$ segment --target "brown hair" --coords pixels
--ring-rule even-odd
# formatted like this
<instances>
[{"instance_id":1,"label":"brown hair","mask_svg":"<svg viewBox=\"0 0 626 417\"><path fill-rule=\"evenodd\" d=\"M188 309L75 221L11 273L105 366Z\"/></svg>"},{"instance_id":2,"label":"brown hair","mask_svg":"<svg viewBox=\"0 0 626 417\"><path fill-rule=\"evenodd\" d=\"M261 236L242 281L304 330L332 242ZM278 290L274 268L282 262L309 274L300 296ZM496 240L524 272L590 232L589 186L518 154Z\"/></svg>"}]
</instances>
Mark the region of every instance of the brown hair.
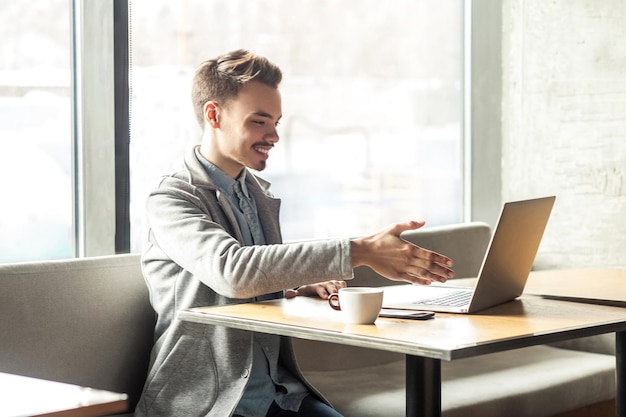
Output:
<instances>
[{"instance_id":1,"label":"brown hair","mask_svg":"<svg viewBox=\"0 0 626 417\"><path fill-rule=\"evenodd\" d=\"M226 105L229 101L237 96L241 87L251 81L257 81L277 89L282 79L282 73L278 66L270 62L267 58L257 55L246 50L240 49L203 62L197 69L194 76L192 86L192 100L195 113L200 126L204 129L204 120L203 109L206 102L215 101L222 105Z\"/></svg>"}]
</instances>

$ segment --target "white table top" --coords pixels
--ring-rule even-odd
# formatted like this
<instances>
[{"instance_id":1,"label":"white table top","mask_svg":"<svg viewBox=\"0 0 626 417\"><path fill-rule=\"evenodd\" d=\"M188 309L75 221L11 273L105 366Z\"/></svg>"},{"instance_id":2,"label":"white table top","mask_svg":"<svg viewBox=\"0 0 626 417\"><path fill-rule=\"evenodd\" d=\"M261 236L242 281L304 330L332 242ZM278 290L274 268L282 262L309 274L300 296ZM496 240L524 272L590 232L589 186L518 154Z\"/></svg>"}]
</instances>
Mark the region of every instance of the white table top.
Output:
<instances>
[{"instance_id":1,"label":"white table top","mask_svg":"<svg viewBox=\"0 0 626 417\"><path fill-rule=\"evenodd\" d=\"M4 373L0 373L0 417L52 416L61 417L87 417L107 415L127 411L127 395L51 381Z\"/></svg>"}]
</instances>

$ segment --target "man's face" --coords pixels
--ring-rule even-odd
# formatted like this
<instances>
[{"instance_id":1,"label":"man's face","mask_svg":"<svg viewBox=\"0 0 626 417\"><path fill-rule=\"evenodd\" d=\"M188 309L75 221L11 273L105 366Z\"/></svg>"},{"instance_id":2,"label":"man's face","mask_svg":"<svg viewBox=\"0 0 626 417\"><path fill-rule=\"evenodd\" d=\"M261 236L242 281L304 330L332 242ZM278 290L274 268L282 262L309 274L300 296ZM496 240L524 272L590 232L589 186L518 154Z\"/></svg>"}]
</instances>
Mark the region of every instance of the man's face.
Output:
<instances>
[{"instance_id":1,"label":"man's face","mask_svg":"<svg viewBox=\"0 0 626 417\"><path fill-rule=\"evenodd\" d=\"M279 138L276 128L282 115L280 94L278 90L258 82L249 82L242 87L237 97L229 102L225 106L217 108L217 118L219 125L217 133L220 160L213 162L230 176L237 176L244 166L259 171L263 170L266 166L270 151Z\"/></svg>"}]
</instances>

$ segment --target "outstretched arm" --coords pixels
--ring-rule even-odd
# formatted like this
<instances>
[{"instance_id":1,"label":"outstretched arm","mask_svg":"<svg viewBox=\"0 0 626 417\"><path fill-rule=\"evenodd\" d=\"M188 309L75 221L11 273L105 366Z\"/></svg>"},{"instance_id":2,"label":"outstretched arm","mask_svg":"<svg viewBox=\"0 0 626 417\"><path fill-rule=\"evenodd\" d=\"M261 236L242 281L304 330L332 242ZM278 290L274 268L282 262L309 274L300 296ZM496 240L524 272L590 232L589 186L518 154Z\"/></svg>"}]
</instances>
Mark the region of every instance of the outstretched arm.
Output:
<instances>
[{"instance_id":1,"label":"outstretched arm","mask_svg":"<svg viewBox=\"0 0 626 417\"><path fill-rule=\"evenodd\" d=\"M423 226L425 222L411 221L390 226L372 235L351 240L352 268L362 265L366 265L390 280L429 285L432 281L443 282L455 276L451 268L453 264L452 260L445 256L417 246L401 238L401 233L407 230L414 230ZM292 290L287 290L286 297L291 298L298 296L318 296L323 299L328 299L329 295L346 286L346 282L333 280L303 286Z\"/></svg>"}]
</instances>

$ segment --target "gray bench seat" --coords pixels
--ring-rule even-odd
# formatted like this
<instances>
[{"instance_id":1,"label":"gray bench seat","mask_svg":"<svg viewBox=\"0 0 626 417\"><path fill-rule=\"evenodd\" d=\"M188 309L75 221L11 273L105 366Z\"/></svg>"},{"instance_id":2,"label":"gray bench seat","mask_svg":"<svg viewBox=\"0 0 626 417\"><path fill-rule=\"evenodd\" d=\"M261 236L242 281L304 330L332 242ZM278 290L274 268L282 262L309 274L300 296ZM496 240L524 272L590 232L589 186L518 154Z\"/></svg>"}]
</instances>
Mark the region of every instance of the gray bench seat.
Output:
<instances>
[{"instance_id":1,"label":"gray bench seat","mask_svg":"<svg viewBox=\"0 0 626 417\"><path fill-rule=\"evenodd\" d=\"M442 360L442 416L447 417L465 417L470 416L493 417L546 417L613 399L615 388L615 358L611 355L590 353L547 346L535 346L526 348L448 362ZM333 405L347 417L400 417L405 415L405 360L398 360L384 364L348 370L305 371L308 379L323 392Z\"/></svg>"}]
</instances>

